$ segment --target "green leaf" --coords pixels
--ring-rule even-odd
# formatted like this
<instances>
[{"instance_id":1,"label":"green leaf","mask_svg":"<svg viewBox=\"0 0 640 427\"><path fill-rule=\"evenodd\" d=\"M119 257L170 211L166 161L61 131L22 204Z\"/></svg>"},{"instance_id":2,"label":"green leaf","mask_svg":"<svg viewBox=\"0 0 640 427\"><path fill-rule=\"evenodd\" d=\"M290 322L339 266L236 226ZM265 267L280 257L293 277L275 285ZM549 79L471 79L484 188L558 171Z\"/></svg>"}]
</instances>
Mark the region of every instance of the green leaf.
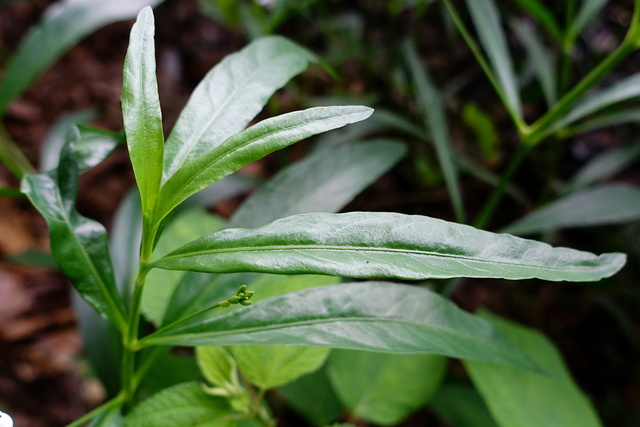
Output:
<instances>
[{"instance_id":1,"label":"green leaf","mask_svg":"<svg viewBox=\"0 0 640 427\"><path fill-rule=\"evenodd\" d=\"M139 399L144 399L156 394L163 390L201 377L201 375L194 357L172 353L169 348L155 349L149 351L161 351L160 355L156 357L152 366L144 377L137 391L136 397Z\"/></svg>"},{"instance_id":2,"label":"green leaf","mask_svg":"<svg viewBox=\"0 0 640 427\"><path fill-rule=\"evenodd\" d=\"M159 392L143 402L124 418L124 427L235 427L233 413L229 407L226 399L210 396L205 392L202 383L190 382L177 385Z\"/></svg>"},{"instance_id":3,"label":"green leaf","mask_svg":"<svg viewBox=\"0 0 640 427\"><path fill-rule=\"evenodd\" d=\"M58 2L45 11L44 18L40 24L32 28L23 41L7 67L0 85L0 116L4 115L9 104L18 96L52 64L70 48L83 38L97 29L111 23L133 18L143 7L148 5L155 6L163 0L113 0L100 2L81 0L67 0Z\"/></svg>"},{"instance_id":4,"label":"green leaf","mask_svg":"<svg viewBox=\"0 0 640 427\"><path fill-rule=\"evenodd\" d=\"M347 106L345 107L319 107L286 114L265 120L231 137L212 150L186 163L164 184L158 197L158 210L155 221L160 220L190 196L242 167L267 155L313 135L324 132L366 119L374 110L360 106Z\"/></svg>"},{"instance_id":5,"label":"green leaf","mask_svg":"<svg viewBox=\"0 0 640 427\"><path fill-rule=\"evenodd\" d=\"M446 383L440 387L429 403L429 408L450 424L457 427L498 427L478 392L470 385Z\"/></svg>"},{"instance_id":6,"label":"green leaf","mask_svg":"<svg viewBox=\"0 0 640 427\"><path fill-rule=\"evenodd\" d=\"M143 215L145 222L152 216L162 177L163 163L164 139L162 127L162 121L155 70L154 19L151 7L146 7L140 13L131 31L130 41L124 64L123 79L122 102L123 119L129 153L140 195Z\"/></svg>"},{"instance_id":7,"label":"green leaf","mask_svg":"<svg viewBox=\"0 0 640 427\"><path fill-rule=\"evenodd\" d=\"M62 151L59 169L49 173L33 175L26 173L21 184L21 190L44 217L49 226L51 250L56 261L65 275L69 278L85 300L90 304L103 316L109 320L122 332L125 328L124 305L117 292L109 250L106 231L102 225L79 214L74 207L77 189L78 171L73 152L73 143L78 137L77 132Z\"/></svg>"},{"instance_id":8,"label":"green leaf","mask_svg":"<svg viewBox=\"0 0 640 427\"><path fill-rule=\"evenodd\" d=\"M339 418L343 408L343 406L336 396L329 381L326 371L326 363L324 367L310 374L304 376L278 389L279 393L283 395L288 404L297 412L303 416L314 425L319 426L323 426Z\"/></svg>"},{"instance_id":9,"label":"green leaf","mask_svg":"<svg viewBox=\"0 0 640 427\"><path fill-rule=\"evenodd\" d=\"M495 420L503 427L519 426L524 427L554 427L558 426L569 427L597 427L601 425L589 401L575 385L558 352L554 346L548 339L538 332L510 322L484 312L481 317L486 318L497 328L505 334L547 373L546 375L520 369L473 361L463 361L473 381L488 405Z\"/></svg>"},{"instance_id":10,"label":"green leaf","mask_svg":"<svg viewBox=\"0 0 640 427\"><path fill-rule=\"evenodd\" d=\"M640 144L632 144L627 146L610 149L595 157L574 175L573 179L566 185L566 191L571 191L585 187L591 184L611 177L615 175L633 164L640 156Z\"/></svg>"},{"instance_id":11,"label":"green leaf","mask_svg":"<svg viewBox=\"0 0 640 427\"><path fill-rule=\"evenodd\" d=\"M591 22L600 12L606 4L608 0L583 0L579 9L568 30L571 39L575 39Z\"/></svg>"},{"instance_id":12,"label":"green leaf","mask_svg":"<svg viewBox=\"0 0 640 427\"><path fill-rule=\"evenodd\" d=\"M286 294L258 302L249 307L220 315L209 311L173 327L161 329L140 340L140 346L163 345L250 345L263 344L370 350L398 353L430 353L509 364L532 369L536 368L485 321L463 311L444 298L428 290L411 286L378 282L366 282L316 287Z\"/></svg>"},{"instance_id":13,"label":"green leaf","mask_svg":"<svg viewBox=\"0 0 640 427\"><path fill-rule=\"evenodd\" d=\"M557 86L555 65L555 61L550 51L544 45L530 23L524 20L516 20L512 22L512 26L522 43L533 66L533 70L542 88L548 107L552 108L557 100Z\"/></svg>"},{"instance_id":14,"label":"green leaf","mask_svg":"<svg viewBox=\"0 0 640 427\"><path fill-rule=\"evenodd\" d=\"M321 150L290 166L277 175L244 202L234 214L227 227L256 227L285 216L316 211L333 212L340 210L359 193L397 163L406 151L404 144L388 141L376 141L336 147L332 150Z\"/></svg>"},{"instance_id":15,"label":"green leaf","mask_svg":"<svg viewBox=\"0 0 640 427\"><path fill-rule=\"evenodd\" d=\"M89 427L122 427L123 423L123 419L120 407L113 407L97 416L89 425Z\"/></svg>"},{"instance_id":16,"label":"green leaf","mask_svg":"<svg viewBox=\"0 0 640 427\"><path fill-rule=\"evenodd\" d=\"M125 196L118 208L113 219L110 243L110 250L113 255L114 273L117 287L122 296L127 302L133 293L133 285L138 271L140 254L140 247L142 235L142 217L139 194L137 188L133 187Z\"/></svg>"},{"instance_id":17,"label":"green leaf","mask_svg":"<svg viewBox=\"0 0 640 427\"><path fill-rule=\"evenodd\" d=\"M624 184L602 186L579 191L557 200L531 213L500 231L507 233L523 235L565 228L598 226L600 225L625 223L640 219L640 189Z\"/></svg>"},{"instance_id":18,"label":"green leaf","mask_svg":"<svg viewBox=\"0 0 640 427\"><path fill-rule=\"evenodd\" d=\"M213 385L223 387L229 390L233 390L239 388L237 369L237 365L234 358L231 355L224 347L216 346L200 346L196 348L196 359L201 372L206 379Z\"/></svg>"},{"instance_id":19,"label":"green leaf","mask_svg":"<svg viewBox=\"0 0 640 427\"><path fill-rule=\"evenodd\" d=\"M293 274L305 273L324 274L348 277L388 277L408 279L463 277L490 277L510 279L538 278L546 280L593 281L610 276L619 270L626 261L626 255L618 253L597 255L567 248L553 248L546 244L506 235L495 234L470 227L427 217L388 213L353 212L342 214L315 213L292 216L255 229L229 229L195 240L151 264L150 268L221 273L245 271Z\"/></svg>"},{"instance_id":20,"label":"green leaf","mask_svg":"<svg viewBox=\"0 0 640 427\"><path fill-rule=\"evenodd\" d=\"M381 425L396 425L427 402L440 384L446 369L446 357L426 354L404 355L347 350L334 350L329 359L327 367L330 380L337 394L355 417Z\"/></svg>"},{"instance_id":21,"label":"green leaf","mask_svg":"<svg viewBox=\"0 0 640 427\"><path fill-rule=\"evenodd\" d=\"M553 15L553 13L548 9L538 0L515 0L521 7L537 20L539 24L543 26L557 41L561 42L563 38L560 26Z\"/></svg>"},{"instance_id":22,"label":"green leaf","mask_svg":"<svg viewBox=\"0 0 640 427\"><path fill-rule=\"evenodd\" d=\"M517 80L514 73L507 43L502 28L499 15L495 5L492 0L465 0L480 40L486 52L492 67L497 76L498 83L503 91L508 106L517 116L521 116L521 106L519 97Z\"/></svg>"},{"instance_id":23,"label":"green leaf","mask_svg":"<svg viewBox=\"0 0 640 427\"><path fill-rule=\"evenodd\" d=\"M228 56L208 73L195 90L186 106L183 110L166 144L163 183L185 164L209 152L233 135L241 131L261 110L273 93L306 68L310 62L315 62L314 56L303 48L281 37L272 36L257 40L239 52Z\"/></svg>"},{"instance_id":24,"label":"green leaf","mask_svg":"<svg viewBox=\"0 0 640 427\"><path fill-rule=\"evenodd\" d=\"M262 390L268 390L286 384L304 375L314 371L324 364L330 350L325 348L272 346L249 345L247 346L231 346L229 349L237 361L242 375L252 383Z\"/></svg>"},{"instance_id":25,"label":"green leaf","mask_svg":"<svg viewBox=\"0 0 640 427\"><path fill-rule=\"evenodd\" d=\"M558 137L563 138L568 138L602 128L616 126L624 124L632 124L640 122L640 109L634 107L627 109L621 109L613 111L606 111L594 117L583 120L575 125L563 129L558 133Z\"/></svg>"},{"instance_id":26,"label":"green leaf","mask_svg":"<svg viewBox=\"0 0 640 427\"><path fill-rule=\"evenodd\" d=\"M430 80L427 71L421 64L415 47L408 41L404 46L404 53L413 78L422 112L426 117L425 121L429 126L429 133L435 148L440 166L443 173L455 212L456 218L459 222L464 222L464 209L456 169L453 161L454 155L448 134L444 104L440 95Z\"/></svg>"},{"instance_id":27,"label":"green leaf","mask_svg":"<svg viewBox=\"0 0 640 427\"><path fill-rule=\"evenodd\" d=\"M59 161L60 153L67 140L67 136L74 126L80 123L87 123L96 118L95 112L87 110L68 113L56 121L47 132L40 153L39 169L42 171L48 171L57 168Z\"/></svg>"}]
</instances>

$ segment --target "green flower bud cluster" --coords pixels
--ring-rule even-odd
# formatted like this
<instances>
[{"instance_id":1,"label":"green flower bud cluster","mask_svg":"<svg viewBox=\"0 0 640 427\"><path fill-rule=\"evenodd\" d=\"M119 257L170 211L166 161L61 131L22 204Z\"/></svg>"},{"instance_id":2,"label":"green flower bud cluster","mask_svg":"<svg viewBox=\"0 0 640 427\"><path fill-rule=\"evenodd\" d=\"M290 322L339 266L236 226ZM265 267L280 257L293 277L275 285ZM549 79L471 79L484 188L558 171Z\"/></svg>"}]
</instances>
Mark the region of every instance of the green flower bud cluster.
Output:
<instances>
[{"instance_id":1,"label":"green flower bud cluster","mask_svg":"<svg viewBox=\"0 0 640 427\"><path fill-rule=\"evenodd\" d=\"M238 288L237 295L233 296L226 300L219 302L220 307L227 307L233 304L238 304L248 306L252 304L250 300L253 295L254 295L255 291L247 291L247 285L242 285Z\"/></svg>"}]
</instances>

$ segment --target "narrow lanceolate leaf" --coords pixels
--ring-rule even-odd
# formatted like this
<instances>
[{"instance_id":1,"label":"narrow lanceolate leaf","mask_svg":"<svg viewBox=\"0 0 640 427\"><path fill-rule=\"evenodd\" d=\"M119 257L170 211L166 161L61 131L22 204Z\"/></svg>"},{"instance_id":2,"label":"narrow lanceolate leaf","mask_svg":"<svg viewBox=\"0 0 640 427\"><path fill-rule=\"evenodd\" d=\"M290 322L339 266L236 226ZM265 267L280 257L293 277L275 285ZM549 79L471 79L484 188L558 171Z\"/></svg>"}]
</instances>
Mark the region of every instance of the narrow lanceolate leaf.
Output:
<instances>
[{"instance_id":1,"label":"narrow lanceolate leaf","mask_svg":"<svg viewBox=\"0 0 640 427\"><path fill-rule=\"evenodd\" d=\"M295 214L314 212L337 212L365 188L387 171L402 158L406 151L404 144L398 142L381 140L338 146L330 150L318 150L302 161L296 163L285 169L248 198L234 214L227 227L256 227L280 218Z\"/></svg>"},{"instance_id":2,"label":"narrow lanceolate leaf","mask_svg":"<svg viewBox=\"0 0 640 427\"><path fill-rule=\"evenodd\" d=\"M558 42L562 42L562 34L560 27L553 14L543 3L538 0L515 0L519 5L536 19L540 25L546 29Z\"/></svg>"},{"instance_id":3,"label":"narrow lanceolate leaf","mask_svg":"<svg viewBox=\"0 0 640 427\"><path fill-rule=\"evenodd\" d=\"M640 189L624 184L610 185L587 189L569 195L533 212L500 231L507 233L523 235L565 228L589 227L601 225L625 223L640 219Z\"/></svg>"},{"instance_id":4,"label":"narrow lanceolate leaf","mask_svg":"<svg viewBox=\"0 0 640 427\"><path fill-rule=\"evenodd\" d=\"M519 426L524 427L600 427L601 423L590 402L574 383L560 355L554 345L542 334L487 313L480 315L487 319L542 368L545 374L522 370L518 368L509 366L502 367L477 361L465 361L465 366L476 388L480 391L494 418L501 427Z\"/></svg>"},{"instance_id":5,"label":"narrow lanceolate leaf","mask_svg":"<svg viewBox=\"0 0 640 427\"><path fill-rule=\"evenodd\" d=\"M595 157L576 173L570 182L566 186L565 191L570 191L585 187L595 182L610 178L633 164L640 156L640 144L631 144L629 145L610 149ZM640 113L637 118L640 120Z\"/></svg>"},{"instance_id":6,"label":"narrow lanceolate leaf","mask_svg":"<svg viewBox=\"0 0 640 427\"><path fill-rule=\"evenodd\" d=\"M482 45L486 52L492 67L496 75L509 107L517 116L521 116L521 108L517 82L513 69L507 43L502 29L499 15L495 5L492 0L466 0L467 6L468 7Z\"/></svg>"},{"instance_id":7,"label":"narrow lanceolate leaf","mask_svg":"<svg viewBox=\"0 0 640 427\"><path fill-rule=\"evenodd\" d=\"M464 277L489 277L511 279L537 278L555 281L593 281L612 275L624 265L627 256L619 253L597 255L567 248L554 248L549 245L512 236L495 234L470 227L427 217L388 213L353 212L342 214L315 213L292 216L255 229L227 229L196 240L174 251L150 266L157 268L222 273L242 271L269 272L284 274L312 273L352 277L387 277L409 279Z\"/></svg>"},{"instance_id":8,"label":"narrow lanceolate leaf","mask_svg":"<svg viewBox=\"0 0 640 427\"><path fill-rule=\"evenodd\" d=\"M140 194L143 214L148 214L153 207L159 190L162 173L164 142L162 127L162 121L155 70L154 26L153 13L150 7L146 7L140 13L131 31L130 43L124 65L122 103L124 126L131 160Z\"/></svg>"},{"instance_id":9,"label":"narrow lanceolate leaf","mask_svg":"<svg viewBox=\"0 0 640 427\"><path fill-rule=\"evenodd\" d=\"M162 187L157 204L162 208L157 212L156 221L160 220L190 196L222 178L236 171L242 167L267 155L313 135L324 132L366 119L374 110L361 106L346 106L344 107L319 107L286 114L265 120L231 137L209 152L184 164Z\"/></svg>"},{"instance_id":10,"label":"narrow lanceolate leaf","mask_svg":"<svg viewBox=\"0 0 640 427\"><path fill-rule=\"evenodd\" d=\"M167 180L186 163L212 150L228 138L245 128L250 121L258 114L274 92L285 84L294 76L302 72L315 58L309 52L297 45L281 37L274 36L257 40L238 53L228 56L208 73L193 93L167 141L163 182Z\"/></svg>"},{"instance_id":11,"label":"narrow lanceolate leaf","mask_svg":"<svg viewBox=\"0 0 640 427\"><path fill-rule=\"evenodd\" d=\"M20 188L44 217L49 225L52 254L63 272L72 282L81 295L103 316L109 320L121 331L125 329L124 306L117 292L108 244L106 231L102 225L79 214L74 207L77 185L78 172L73 153L72 143L68 143L63 151L58 169L45 174L25 175Z\"/></svg>"},{"instance_id":12,"label":"narrow lanceolate leaf","mask_svg":"<svg viewBox=\"0 0 640 427\"><path fill-rule=\"evenodd\" d=\"M575 39L591 22L596 17L606 4L608 0L582 0L581 3L580 8L568 30L571 39Z\"/></svg>"},{"instance_id":13,"label":"narrow lanceolate leaf","mask_svg":"<svg viewBox=\"0 0 640 427\"><path fill-rule=\"evenodd\" d=\"M485 321L458 308L448 300L430 291L412 286L378 282L362 282L348 284L316 287L282 295L255 303L251 307L216 316L212 310L173 327L161 329L141 340L141 345L254 345L258 344L304 346L372 350L396 353L434 353L455 357L509 364L527 369L536 369L508 340L498 333Z\"/></svg>"},{"instance_id":14,"label":"narrow lanceolate leaf","mask_svg":"<svg viewBox=\"0 0 640 427\"><path fill-rule=\"evenodd\" d=\"M43 21L37 26L30 30L11 60L0 84L0 117L4 114L11 101L19 95L66 51L80 40L97 29L111 23L132 18L146 5L156 6L163 0L112 0L106 1L68 0L57 2L45 11Z\"/></svg>"}]
</instances>

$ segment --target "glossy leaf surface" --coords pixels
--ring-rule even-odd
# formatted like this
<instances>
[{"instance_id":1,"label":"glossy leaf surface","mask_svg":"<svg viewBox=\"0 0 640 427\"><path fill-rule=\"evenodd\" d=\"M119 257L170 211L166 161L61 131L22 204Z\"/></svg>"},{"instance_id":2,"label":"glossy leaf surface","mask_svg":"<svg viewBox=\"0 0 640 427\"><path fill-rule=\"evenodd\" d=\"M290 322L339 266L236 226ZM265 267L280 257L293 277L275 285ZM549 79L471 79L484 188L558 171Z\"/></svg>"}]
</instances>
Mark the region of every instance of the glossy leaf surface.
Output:
<instances>
[{"instance_id":1,"label":"glossy leaf surface","mask_svg":"<svg viewBox=\"0 0 640 427\"><path fill-rule=\"evenodd\" d=\"M400 353L432 353L508 364L535 369L533 365L517 351L513 351L513 346L486 322L457 308L453 303L427 290L410 286L376 282L366 282L317 287L286 294L262 301L227 314L218 315L213 312L207 312L173 327L158 330L140 341L142 345L254 345L259 344L305 346L370 350Z\"/></svg>"},{"instance_id":2,"label":"glossy leaf surface","mask_svg":"<svg viewBox=\"0 0 640 427\"><path fill-rule=\"evenodd\" d=\"M524 427L550 427L554 426L573 427L599 427L600 423L589 401L576 386L570 376L559 353L551 342L540 333L489 314L484 312L485 317L533 359L547 374L545 375L512 367L505 367L474 361L463 361L475 385L487 403L494 418L501 427L519 426Z\"/></svg>"},{"instance_id":3,"label":"glossy leaf surface","mask_svg":"<svg viewBox=\"0 0 640 427\"><path fill-rule=\"evenodd\" d=\"M27 175L22 179L21 189L43 216L49 225L51 248L53 256L63 272L72 282L81 295L103 316L110 320L121 332L124 327L124 306L117 292L109 250L106 231L102 225L97 222L81 216L74 208L78 182L78 170L73 154L73 143L68 143L62 153L60 164L57 170L45 174Z\"/></svg>"},{"instance_id":4,"label":"glossy leaf surface","mask_svg":"<svg viewBox=\"0 0 640 427\"><path fill-rule=\"evenodd\" d=\"M231 137L214 149L187 163L168 180L162 188L158 200L159 209L157 220L162 218L190 196L222 178L235 172L242 167L267 155L313 135L324 132L366 119L373 113L372 109L360 106L348 106L344 107L319 107L286 114L265 120Z\"/></svg>"},{"instance_id":5,"label":"glossy leaf surface","mask_svg":"<svg viewBox=\"0 0 640 427\"><path fill-rule=\"evenodd\" d=\"M239 52L228 56L208 73L195 90L186 106L183 110L166 144L163 182L168 180L183 165L211 151L225 140L243 129L261 110L273 93L306 68L315 58L306 50L283 38L274 36L257 40Z\"/></svg>"},{"instance_id":6,"label":"glossy leaf surface","mask_svg":"<svg viewBox=\"0 0 640 427\"><path fill-rule=\"evenodd\" d=\"M193 426L206 427L235 427L235 420L231 418L233 414L225 399L208 395L204 390L202 383L190 382L177 385L166 389L152 396L146 400L124 418L124 427L189 427Z\"/></svg>"},{"instance_id":7,"label":"glossy leaf surface","mask_svg":"<svg viewBox=\"0 0 640 427\"><path fill-rule=\"evenodd\" d=\"M277 175L246 200L234 214L227 227L256 227L289 215L312 212L335 212L341 209L366 187L392 167L406 152L404 145L396 142L386 141L377 141L339 146L331 150L321 150L312 154L302 161L292 165Z\"/></svg>"},{"instance_id":8,"label":"glossy leaf surface","mask_svg":"<svg viewBox=\"0 0 640 427\"><path fill-rule=\"evenodd\" d=\"M97 2L92 0L67 0L55 3L46 10L44 20L32 29L22 42L7 68L0 85L0 117L4 114L10 102L19 95L42 73L68 49L93 31L110 23L133 18L146 5L156 6L163 0L114 0Z\"/></svg>"},{"instance_id":9,"label":"glossy leaf surface","mask_svg":"<svg viewBox=\"0 0 640 427\"><path fill-rule=\"evenodd\" d=\"M445 373L446 357L426 354L404 355L347 350L334 350L326 364L330 380L337 394L354 416L381 425L396 425L427 402L440 384Z\"/></svg>"},{"instance_id":10,"label":"glossy leaf surface","mask_svg":"<svg viewBox=\"0 0 640 427\"><path fill-rule=\"evenodd\" d=\"M523 235L563 228L582 227L589 227L608 224L624 223L640 219L640 189L626 184L618 184L587 189L571 194L537 210L501 230L506 233Z\"/></svg>"},{"instance_id":11,"label":"glossy leaf surface","mask_svg":"<svg viewBox=\"0 0 640 427\"><path fill-rule=\"evenodd\" d=\"M124 126L131 160L141 200L142 210L145 217L150 216L159 190L162 173L164 142L161 113L155 71L154 20L153 13L150 7L146 7L140 13L131 31L130 41L124 65L123 77L122 106Z\"/></svg>"},{"instance_id":12,"label":"glossy leaf surface","mask_svg":"<svg viewBox=\"0 0 640 427\"><path fill-rule=\"evenodd\" d=\"M253 229L228 229L196 240L174 251L151 265L156 268L221 273L244 271L290 274L309 273L353 277L388 277L410 279L461 277L491 277L511 279L538 278L548 280L592 281L612 275L624 265L626 258L624 254L615 253L596 255L567 248L554 248L546 244L506 235L495 234L470 227L427 217L388 213L353 212L342 214L313 213L293 216Z\"/></svg>"}]
</instances>

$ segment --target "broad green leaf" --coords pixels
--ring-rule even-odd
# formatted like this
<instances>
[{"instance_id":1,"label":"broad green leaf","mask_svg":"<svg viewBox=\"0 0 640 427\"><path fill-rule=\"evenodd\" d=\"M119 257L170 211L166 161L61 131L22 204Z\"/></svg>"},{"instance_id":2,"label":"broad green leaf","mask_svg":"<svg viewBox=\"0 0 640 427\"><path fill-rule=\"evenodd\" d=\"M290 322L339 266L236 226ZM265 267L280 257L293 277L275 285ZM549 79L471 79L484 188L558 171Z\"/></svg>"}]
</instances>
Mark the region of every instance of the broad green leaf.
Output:
<instances>
[{"instance_id":1,"label":"broad green leaf","mask_svg":"<svg viewBox=\"0 0 640 427\"><path fill-rule=\"evenodd\" d=\"M324 132L366 119L374 110L360 106L347 106L345 107L319 107L286 114L265 120L231 137L212 150L186 163L164 184L158 197L158 209L156 220L160 220L190 196L242 167L267 155L313 135Z\"/></svg>"},{"instance_id":2,"label":"broad green leaf","mask_svg":"<svg viewBox=\"0 0 640 427\"><path fill-rule=\"evenodd\" d=\"M427 402L440 384L446 370L446 358L437 355L421 354L393 354L346 350L334 350L326 364L330 380L339 398L358 419L363 419L381 425L396 425Z\"/></svg>"},{"instance_id":3,"label":"broad green leaf","mask_svg":"<svg viewBox=\"0 0 640 427\"><path fill-rule=\"evenodd\" d=\"M526 11L537 20L539 24L545 28L557 41L561 42L563 38L560 26L553 15L553 13L542 3L538 0L516 0L517 3Z\"/></svg>"},{"instance_id":4,"label":"broad green leaf","mask_svg":"<svg viewBox=\"0 0 640 427\"><path fill-rule=\"evenodd\" d=\"M501 25L499 14L493 1L491 0L465 0L482 45L487 54L490 63L497 77L498 82L504 94L509 109L513 111L517 116L521 116L521 108L517 82L513 69L508 47Z\"/></svg>"},{"instance_id":5,"label":"broad green leaf","mask_svg":"<svg viewBox=\"0 0 640 427\"><path fill-rule=\"evenodd\" d=\"M633 164L640 156L640 144L634 144L626 146L610 149L595 157L581 169L575 175L571 181L566 185L566 190L570 191L585 187L595 182L609 178L615 175Z\"/></svg>"},{"instance_id":6,"label":"broad green leaf","mask_svg":"<svg viewBox=\"0 0 640 427\"><path fill-rule=\"evenodd\" d=\"M549 133L557 131L585 117L613 104L636 98L640 95L640 72L619 81L586 97L578 102L575 106L565 117L560 120L550 129Z\"/></svg>"},{"instance_id":7,"label":"broad green leaf","mask_svg":"<svg viewBox=\"0 0 640 427\"><path fill-rule=\"evenodd\" d=\"M127 415L124 420L125 427L234 427L233 413L225 399L208 395L205 391L201 383L191 382L177 385L159 392L143 402Z\"/></svg>"},{"instance_id":8,"label":"broad green leaf","mask_svg":"<svg viewBox=\"0 0 640 427\"><path fill-rule=\"evenodd\" d=\"M446 383L440 387L430 401L428 406L440 417L455 427L498 427L478 392L470 385Z\"/></svg>"},{"instance_id":9,"label":"broad green leaf","mask_svg":"<svg viewBox=\"0 0 640 427\"><path fill-rule=\"evenodd\" d=\"M155 348L148 351L160 351L148 373L144 377L137 391L136 397L139 399L145 399L170 387L202 377L194 357L187 355L187 356L171 352L169 348Z\"/></svg>"},{"instance_id":10,"label":"broad green leaf","mask_svg":"<svg viewBox=\"0 0 640 427\"><path fill-rule=\"evenodd\" d=\"M608 0L582 0L580 8L577 13L568 30L571 38L575 39L591 22L600 12L606 4Z\"/></svg>"},{"instance_id":11,"label":"broad green leaf","mask_svg":"<svg viewBox=\"0 0 640 427\"><path fill-rule=\"evenodd\" d=\"M155 6L163 0L113 0L105 1L83 0L66 0L55 3L46 10L42 22L30 30L11 60L0 83L0 116L4 115L8 106L12 100L18 96L52 64L72 46L86 36L99 28L111 23L132 18L144 7L148 5Z\"/></svg>"},{"instance_id":12,"label":"broad green leaf","mask_svg":"<svg viewBox=\"0 0 640 427\"><path fill-rule=\"evenodd\" d=\"M329 381L326 371L326 363L325 366L314 372L304 376L278 389L279 393L283 395L288 404L297 412L303 416L315 426L324 426L333 421L338 419L343 409L343 406L336 396Z\"/></svg>"},{"instance_id":13,"label":"broad green leaf","mask_svg":"<svg viewBox=\"0 0 640 427\"><path fill-rule=\"evenodd\" d=\"M123 303L117 292L109 250L106 231L102 225L79 214L74 207L77 188L78 172L73 153L73 142L79 137L76 133L62 151L59 168L49 173L35 175L29 174L25 175L21 184L21 190L44 217L49 226L51 250L54 257L63 272L72 282L81 295L103 316L112 322L120 331L124 330L125 324Z\"/></svg>"},{"instance_id":14,"label":"broad green leaf","mask_svg":"<svg viewBox=\"0 0 640 427\"><path fill-rule=\"evenodd\" d=\"M197 207L193 207L177 214L166 229L158 243L154 252L154 257L166 254L175 248L207 233L212 229L219 230L224 226L224 221L219 217L212 215ZM163 272L159 271L151 271L147 277L142 302L142 311L148 320L157 325L161 323L172 295L186 273L182 271Z\"/></svg>"},{"instance_id":15,"label":"broad green leaf","mask_svg":"<svg viewBox=\"0 0 640 427\"><path fill-rule=\"evenodd\" d=\"M201 346L196 348L196 359L203 376L213 385L223 387L229 389L233 389L239 386L237 371L237 365L234 359L231 355L224 347L216 346Z\"/></svg>"},{"instance_id":16,"label":"broad green leaf","mask_svg":"<svg viewBox=\"0 0 640 427\"><path fill-rule=\"evenodd\" d=\"M271 389L285 384L316 370L324 364L330 350L326 348L308 347L294 347L278 346L244 345L242 346L231 346L229 349L237 361L241 372L244 377L259 388L265 390Z\"/></svg>"},{"instance_id":17,"label":"broad green leaf","mask_svg":"<svg viewBox=\"0 0 640 427\"><path fill-rule=\"evenodd\" d=\"M274 297L226 314L218 315L211 311L194 317L174 327L162 328L140 340L141 346L164 345L251 345L262 344L370 350L398 353L430 353L509 364L532 369L536 368L485 321L463 311L446 299L428 290L411 286L378 282L361 282L348 284L316 287Z\"/></svg>"},{"instance_id":18,"label":"broad green leaf","mask_svg":"<svg viewBox=\"0 0 640 427\"><path fill-rule=\"evenodd\" d=\"M548 107L552 108L557 100L557 85L556 78L555 61L551 53L544 45L530 23L524 20L516 20L512 22L512 26L522 43L533 65L534 72L542 88Z\"/></svg>"},{"instance_id":19,"label":"broad green leaf","mask_svg":"<svg viewBox=\"0 0 640 427\"><path fill-rule=\"evenodd\" d=\"M538 332L510 322L484 312L482 317L488 319L492 324L506 335L547 373L545 374L526 371L510 366L499 366L494 364L474 361L464 361L465 366L474 384L485 400L494 418L501 427L517 426L522 427L597 427L601 425L595 412L590 403L573 382L555 346L543 335Z\"/></svg>"},{"instance_id":20,"label":"broad green leaf","mask_svg":"<svg viewBox=\"0 0 640 427\"><path fill-rule=\"evenodd\" d=\"M495 234L470 227L427 217L388 213L353 212L342 214L315 213L291 216L254 229L229 229L195 240L151 264L152 268L220 273L246 271L288 274L312 273L351 277L388 277L408 279L463 277L490 277L512 279L540 278L545 280L592 281L611 276L625 264L626 255L618 253L597 255L567 248L554 248L546 244L506 235Z\"/></svg>"},{"instance_id":21,"label":"broad green leaf","mask_svg":"<svg viewBox=\"0 0 640 427\"><path fill-rule=\"evenodd\" d=\"M131 31L130 41L124 64L123 79L122 102L123 119L129 152L141 200L143 216L147 218L152 216L162 177L164 142L161 113L155 72L154 19L151 7L146 7L140 13Z\"/></svg>"},{"instance_id":22,"label":"broad green leaf","mask_svg":"<svg viewBox=\"0 0 640 427\"><path fill-rule=\"evenodd\" d=\"M310 62L315 62L314 56L299 46L281 37L274 36L257 40L239 52L228 56L208 73L195 90L179 118L166 143L163 182L165 182L185 164L209 152L233 135L241 131L261 110L273 93L306 68Z\"/></svg>"},{"instance_id":23,"label":"broad green leaf","mask_svg":"<svg viewBox=\"0 0 640 427\"><path fill-rule=\"evenodd\" d=\"M425 121L429 126L429 133L437 154L439 164L445 179L457 220L460 222L464 222L464 209L457 174L453 160L454 155L448 134L447 124L444 105L440 95L430 80L427 71L421 64L415 48L411 43L407 42L404 47L404 53L413 78L422 112L426 117Z\"/></svg>"},{"instance_id":24,"label":"broad green leaf","mask_svg":"<svg viewBox=\"0 0 640 427\"><path fill-rule=\"evenodd\" d=\"M244 202L234 214L227 227L256 227L285 216L316 211L334 212L340 210L359 193L398 162L406 151L404 144L388 141L376 141L336 147L332 150L322 150L287 168L272 179Z\"/></svg>"},{"instance_id":25,"label":"broad green leaf","mask_svg":"<svg viewBox=\"0 0 640 427\"><path fill-rule=\"evenodd\" d=\"M602 186L578 191L549 204L531 213L500 231L507 233L523 235L564 228L583 227L589 227L608 224L617 224L640 220L640 189L624 184Z\"/></svg>"}]
</instances>

